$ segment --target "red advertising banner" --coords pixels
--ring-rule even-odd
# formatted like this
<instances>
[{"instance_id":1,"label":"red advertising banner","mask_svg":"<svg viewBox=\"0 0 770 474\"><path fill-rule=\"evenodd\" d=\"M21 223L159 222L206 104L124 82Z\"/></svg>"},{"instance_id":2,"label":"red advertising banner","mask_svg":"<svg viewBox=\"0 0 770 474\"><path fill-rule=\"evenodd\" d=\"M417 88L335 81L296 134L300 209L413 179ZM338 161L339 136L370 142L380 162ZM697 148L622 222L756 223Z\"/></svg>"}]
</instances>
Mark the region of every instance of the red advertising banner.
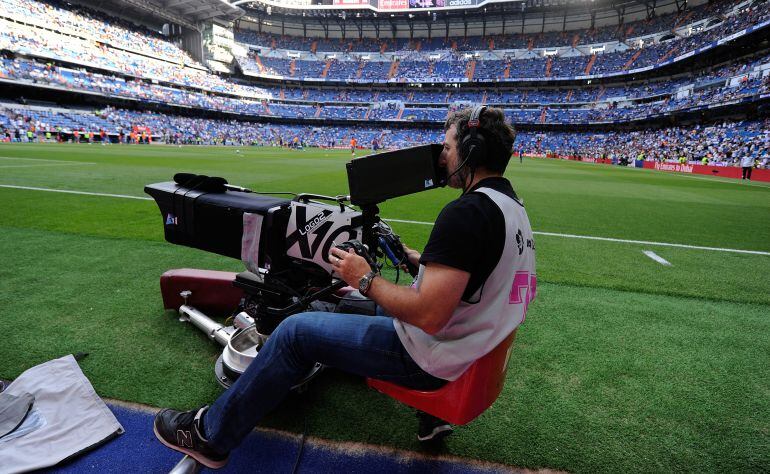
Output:
<instances>
[{"instance_id":1,"label":"red advertising banner","mask_svg":"<svg viewBox=\"0 0 770 474\"><path fill-rule=\"evenodd\" d=\"M611 159L601 158L581 157L579 161L587 162L590 163L611 164L612 164L612 160ZM576 157L568 157L569 160L578 160L578 158Z\"/></svg>"},{"instance_id":2,"label":"red advertising banner","mask_svg":"<svg viewBox=\"0 0 770 474\"><path fill-rule=\"evenodd\" d=\"M693 173L693 169L694 165L675 163L667 163L653 162L645 161L644 168L650 168L663 171L670 171L688 173ZM649 162L650 166L647 166Z\"/></svg>"},{"instance_id":3,"label":"red advertising banner","mask_svg":"<svg viewBox=\"0 0 770 474\"><path fill-rule=\"evenodd\" d=\"M378 9L383 10L392 10L409 9L409 0L378 0Z\"/></svg>"},{"instance_id":4,"label":"red advertising banner","mask_svg":"<svg viewBox=\"0 0 770 474\"><path fill-rule=\"evenodd\" d=\"M686 173L740 179L742 175L742 168L735 166L716 166L696 165L672 163L662 163L645 161L643 168ZM766 182L770 182L770 170L766 169L753 169L751 179L757 181Z\"/></svg>"},{"instance_id":5,"label":"red advertising banner","mask_svg":"<svg viewBox=\"0 0 770 474\"><path fill-rule=\"evenodd\" d=\"M687 173L737 179L741 179L742 175L742 168L735 166L710 166L694 164L666 163L662 163L651 161L643 161L643 168L663 171ZM610 159L595 158L591 157L560 156L555 154L539 155L527 154L527 156L539 158L551 158L569 160L578 160L590 163L613 164ZM752 169L751 181L770 182L770 169L755 169ZM639 161L636 166L639 167Z\"/></svg>"}]
</instances>

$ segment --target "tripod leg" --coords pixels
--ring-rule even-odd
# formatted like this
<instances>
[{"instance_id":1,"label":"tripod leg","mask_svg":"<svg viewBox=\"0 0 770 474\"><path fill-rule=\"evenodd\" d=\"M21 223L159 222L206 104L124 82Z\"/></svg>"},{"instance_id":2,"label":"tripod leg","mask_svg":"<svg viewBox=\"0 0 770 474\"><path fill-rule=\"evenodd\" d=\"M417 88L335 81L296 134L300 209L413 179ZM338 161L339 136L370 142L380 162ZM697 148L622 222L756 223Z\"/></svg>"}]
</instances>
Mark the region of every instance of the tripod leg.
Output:
<instances>
[{"instance_id":1,"label":"tripod leg","mask_svg":"<svg viewBox=\"0 0 770 474\"><path fill-rule=\"evenodd\" d=\"M201 464L191 457L186 455L175 465L169 473L170 474L195 474L199 473L202 467Z\"/></svg>"}]
</instances>

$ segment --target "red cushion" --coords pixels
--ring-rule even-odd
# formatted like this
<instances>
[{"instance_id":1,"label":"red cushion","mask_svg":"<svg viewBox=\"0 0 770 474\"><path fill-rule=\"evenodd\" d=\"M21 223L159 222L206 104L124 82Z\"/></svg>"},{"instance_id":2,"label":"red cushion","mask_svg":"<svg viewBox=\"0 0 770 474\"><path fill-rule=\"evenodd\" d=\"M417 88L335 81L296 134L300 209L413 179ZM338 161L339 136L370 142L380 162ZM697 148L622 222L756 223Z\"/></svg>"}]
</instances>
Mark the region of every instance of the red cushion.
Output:
<instances>
[{"instance_id":1,"label":"red cushion","mask_svg":"<svg viewBox=\"0 0 770 474\"><path fill-rule=\"evenodd\" d=\"M243 290L232 285L237 273L220 271L192 269L174 269L166 272L160 278L161 293L163 298L164 308L177 310L184 302L183 298L179 295L183 291L188 290L192 292L187 302L197 309L213 315L229 315L236 309L243 294Z\"/></svg>"}]
</instances>

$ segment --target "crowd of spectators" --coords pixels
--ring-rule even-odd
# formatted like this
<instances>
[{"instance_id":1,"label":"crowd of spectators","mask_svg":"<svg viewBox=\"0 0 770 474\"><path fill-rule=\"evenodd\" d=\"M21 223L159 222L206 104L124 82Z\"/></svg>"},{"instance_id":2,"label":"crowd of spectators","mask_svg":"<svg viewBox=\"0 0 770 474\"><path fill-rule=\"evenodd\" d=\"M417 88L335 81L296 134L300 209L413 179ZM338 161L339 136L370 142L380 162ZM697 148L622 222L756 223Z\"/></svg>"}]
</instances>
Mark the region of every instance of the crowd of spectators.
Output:
<instances>
[{"instance_id":1,"label":"crowd of spectators","mask_svg":"<svg viewBox=\"0 0 770 474\"><path fill-rule=\"evenodd\" d=\"M446 52L437 60L416 57L399 61L393 76L389 76L392 63L384 60L363 61L356 58L332 60L328 69L325 60L295 59L266 56L260 58L261 67L256 59L257 52L251 51L247 57L238 59L241 68L249 74L260 76L268 75L294 78L298 79L375 82L397 81L408 82L464 82L472 60L475 64L472 77L473 81L504 81L550 77L556 78L592 75L620 74L639 68L656 65L702 45L697 36L602 54L597 54L595 58L581 54L576 56L562 57L557 56L545 57L535 55L525 58L488 59L484 60L469 59L455 52Z\"/></svg>"},{"instance_id":2,"label":"crowd of spectators","mask_svg":"<svg viewBox=\"0 0 770 474\"><path fill-rule=\"evenodd\" d=\"M63 61L103 69L130 76L165 82L176 85L249 97L262 96L262 90L257 87L238 84L228 79L212 73L194 61L178 46L147 30L95 12L63 2L54 4L31 0L0 0L0 49L31 56Z\"/></svg>"},{"instance_id":3,"label":"crowd of spectators","mask_svg":"<svg viewBox=\"0 0 770 474\"><path fill-rule=\"evenodd\" d=\"M244 85L212 73L190 59L180 48L153 32L85 8L58 1L0 0L0 49L83 65L79 67L63 67L51 62L0 56L0 79L172 106L183 106L256 118L329 119L359 123L369 121L442 122L450 112L471 102L502 106L509 121L519 124L555 123L566 124L631 120L752 98L770 91L770 81L757 75L753 68L769 60L767 56L703 72L694 77L618 86L559 88L499 88L486 90L401 88L394 90L333 89L313 87L259 87ZM271 57L249 59L260 71L296 77L375 80L396 69L395 79L442 82L467 75L471 61L476 61L474 77L518 78L583 74L591 60L585 57L479 60L467 58L463 51L505 42L505 38L473 38L444 43L437 59L423 60L415 53L392 68L391 62L333 59L309 61ZM15 138L61 129L84 132L129 130L139 121L156 131L163 130L164 141L192 143L274 143L287 137L263 131L284 129L235 121L206 120L109 109L101 115L37 111L21 118L9 112L0 114L0 126ZM647 47L597 56L592 71L611 72L626 68L633 58L635 65L659 62L731 31L767 20L769 2L762 2L725 17L734 1L693 10L692 15L651 20L643 26L652 29L717 16L712 29L695 31L690 36ZM601 144L610 154L626 153L609 138L584 137L571 133L562 146L557 134L547 136L547 150L584 144L594 150ZM339 139L338 129L304 125L285 133L301 133L303 142L314 145ZM381 143L396 146L435 138L432 131L411 130L377 138ZM724 158L723 148L732 149L734 144L723 145L721 140L706 150L719 161ZM579 41L574 34L542 35L536 41ZM296 45L313 48L330 47L328 42L295 38ZM415 41L390 42L388 47L406 49L415 47ZM362 143L384 130L362 128ZM672 149L659 146L644 152L653 157ZM605 27L582 36L598 38L610 33ZM365 41L351 42L346 52L368 47ZM687 138L675 142L688 158ZM681 87L694 85L690 93L679 94ZM625 34L644 31L628 25ZM437 40L424 46L429 49L440 44ZM710 136L722 137L719 127ZM96 73L94 67L114 73ZM272 48L279 43L272 37ZM666 143L675 143L666 135Z\"/></svg>"},{"instance_id":4,"label":"crowd of spectators","mask_svg":"<svg viewBox=\"0 0 770 474\"><path fill-rule=\"evenodd\" d=\"M243 43L270 48L298 51L337 52L377 52L382 50L391 51L411 50L434 51L453 49L460 51L473 51L535 48L540 47L562 47L577 44L592 44L617 40L622 41L627 39L670 30L682 26L682 22L694 23L710 17L721 18L744 0L728 0L717 2L710 2L677 12L673 12L620 25L611 25L584 30L566 31L553 31L541 33L524 33L508 32L504 35L472 36L464 38L450 39L441 37L410 39L384 39L368 38L351 40L314 38L308 38L296 36L278 36L246 29L235 29L235 39ZM736 26L754 23L758 18L749 18L747 23L736 18ZM757 11L751 8L747 11Z\"/></svg>"},{"instance_id":5,"label":"crowd of spectators","mask_svg":"<svg viewBox=\"0 0 770 474\"><path fill-rule=\"evenodd\" d=\"M633 161L639 159L663 162L680 162L726 166L737 166L743 156L752 156L760 167L770 168L770 120L762 121L726 122L713 125L697 125L690 127L677 127L629 132L520 134L515 145L516 149L520 148L527 154L554 155L590 158L607 158L616 161Z\"/></svg>"},{"instance_id":6,"label":"crowd of spectators","mask_svg":"<svg viewBox=\"0 0 770 474\"><path fill-rule=\"evenodd\" d=\"M34 24L51 30L69 33L121 49L139 52L151 57L157 57L180 64L200 65L182 49L157 33L148 29L85 7L56 0L0 0L0 9L2 16Z\"/></svg>"},{"instance_id":7,"label":"crowd of spectators","mask_svg":"<svg viewBox=\"0 0 770 474\"><path fill-rule=\"evenodd\" d=\"M110 108L94 112L58 109L49 111L13 108L0 102L0 140L31 142L61 139L67 141L75 140L77 131L77 141L89 141L89 135L94 137L94 142L100 141L101 131L108 142L127 141L132 131L137 129L148 130L154 143L210 145L234 145L289 146L298 136L298 142L306 146L331 147L348 147L350 138L355 137L362 146L366 147L376 138L380 146L388 148L404 147L439 141L443 135L439 130L377 128L362 126L340 127L272 124L230 120L218 120L186 117L150 112L141 112Z\"/></svg>"},{"instance_id":8,"label":"crowd of spectators","mask_svg":"<svg viewBox=\"0 0 770 474\"><path fill-rule=\"evenodd\" d=\"M624 41L657 33L676 30L688 37L697 32L690 31L685 25L694 24L703 25L702 21L710 17L710 26L719 25L716 29L710 31L710 35L739 30L767 19L767 6L760 1L728 14L744 0L733 1L711 2L678 12L674 12L620 25L612 25L584 30L543 32L522 34L514 32L483 37L415 39L383 40L368 38L361 40L331 40L278 36L241 29L235 31L236 40L249 44L271 48L301 51L344 52L356 51L377 52L385 45L385 50L394 51L405 50L438 51L453 49L459 51L473 51L548 48L601 43L615 40ZM712 40L715 36L705 36L705 40Z\"/></svg>"},{"instance_id":9,"label":"crowd of spectators","mask_svg":"<svg viewBox=\"0 0 770 474\"><path fill-rule=\"evenodd\" d=\"M329 39L287 35L283 36L277 36L265 33L260 33L251 29L235 28L234 33L236 41L247 44L275 49L298 51L336 52L379 52L384 45L387 51L409 50L417 47L417 42L401 38L395 40L391 38L379 40L374 38L352 39Z\"/></svg>"},{"instance_id":10,"label":"crowd of spectators","mask_svg":"<svg viewBox=\"0 0 770 474\"><path fill-rule=\"evenodd\" d=\"M770 82L751 70L767 60L765 56L738 67L729 64L725 68L737 75L725 78L720 68L697 77L651 82L646 84L607 87L542 89L533 87L492 91L472 91L461 89L443 91L413 90L391 90L375 91L277 87L261 89L266 100L253 100L226 95L208 93L198 90L171 87L139 79L131 79L18 58L0 58L0 78L40 85L59 87L67 90L95 92L114 97L252 116L354 120L421 120L442 121L452 108L462 104L483 102L487 104L501 106L515 123L577 123L625 120L754 97L770 90ZM680 89L693 83L693 90L684 95L676 94Z\"/></svg>"},{"instance_id":11,"label":"crowd of spectators","mask_svg":"<svg viewBox=\"0 0 770 474\"><path fill-rule=\"evenodd\" d=\"M260 96L259 88L236 83L209 71L194 61L178 46L152 31L86 8L55 0L0 0L0 49L111 70L117 73L188 87L249 97ZM258 75L271 74L295 78L368 81L404 81L433 82L464 80L468 72L473 71L473 80L511 80L527 78L568 77L584 74L591 60L588 56L544 58L536 55L523 59L481 60L467 57L461 52L471 45L503 44L505 37L494 37L452 41L449 49L437 50L440 58L434 59L415 53L400 62L391 77L391 62L379 60L364 61L357 57L311 60L264 56L259 63L254 55L238 59L243 70ZM634 49L597 55L591 69L592 74L618 73L633 67L652 65L693 48L701 46L727 33L767 20L770 2L761 2L725 17L724 13L732 9L723 2L718 6L712 5L693 9L690 16L679 16L673 24L681 20L693 21L715 15L714 19L719 21L709 29L687 32L688 36L642 47L640 54ZM324 44L340 48L338 42L291 37L292 45L318 48ZM539 42L546 38L560 38L574 42L576 37L590 37L586 32L540 34ZM274 48L287 39L256 35ZM392 47L407 48L416 41L391 41ZM651 20L644 25L672 25L672 17L667 20ZM440 44L439 40L425 41L425 47ZM356 48L363 47L367 41L356 41ZM594 36L607 28L593 31ZM635 30L629 24L627 31Z\"/></svg>"},{"instance_id":12,"label":"crowd of spectators","mask_svg":"<svg viewBox=\"0 0 770 474\"><path fill-rule=\"evenodd\" d=\"M443 135L440 129L395 129L391 127L285 125L226 120L217 120L177 116L151 112L140 112L109 108L93 112L69 110L40 110L13 108L0 104L0 141L38 142L59 140L126 142L136 129L146 130L155 143L178 144L288 146L295 143L305 146L345 148L353 136L365 149L375 138L383 148L400 148L420 144L441 142ZM770 119L761 121L728 122L687 127L672 127L653 130L597 133L581 132L518 133L513 151L521 150L525 155L555 155L588 158L607 158L617 161L647 160L733 166L737 166L741 158L748 155L754 158L760 167L770 168Z\"/></svg>"},{"instance_id":13,"label":"crowd of spectators","mask_svg":"<svg viewBox=\"0 0 770 474\"><path fill-rule=\"evenodd\" d=\"M616 74L637 68L652 66L705 46L729 34L770 19L770 2L759 2L732 12L739 2L723 2L718 5L711 3L684 12L665 15L621 27L608 27L582 32L555 32L524 36L515 34L486 38L476 37L449 41L437 39L420 41L422 54L413 53L400 61L395 77L388 77L391 62L381 59L361 62L358 56L345 56L346 49L337 44L332 51L343 51L343 57L334 59L333 68L326 68L324 59L291 59L267 54L261 57L261 69L252 50L249 57L240 59L241 68L253 74L266 74L306 79L381 81L394 80L425 82L464 80L471 61L476 62L472 80L510 80L549 77L573 77L588 74ZM608 31L632 33L637 35L672 30L665 41L641 44L637 41L628 41L628 49L596 54L595 59L574 48L570 49L568 56L543 57L531 52L523 57L507 55L502 59L478 59L474 56L466 57L464 51L476 51L488 49L490 45L526 47L530 49L534 46L569 46L580 43L580 39L605 38ZM238 30L235 37L261 42L267 48L309 50L333 42L292 37L279 37ZM382 45L373 40L362 40L359 44L369 44L372 52L379 51ZM686 26L711 17L711 19L694 27ZM441 57L437 60L431 58L437 54Z\"/></svg>"},{"instance_id":14,"label":"crowd of spectators","mask_svg":"<svg viewBox=\"0 0 770 474\"><path fill-rule=\"evenodd\" d=\"M157 102L172 105L193 107L226 112L260 115L266 114L262 102L243 98L211 94L199 90L170 87L139 79L130 79L111 75L95 73L88 70L79 70L55 66L50 63L42 63L18 58L12 59L0 57L0 78L31 82L35 84L56 86L75 91L99 92L106 95L137 100L145 102ZM260 94L264 95L264 91L260 89Z\"/></svg>"}]
</instances>

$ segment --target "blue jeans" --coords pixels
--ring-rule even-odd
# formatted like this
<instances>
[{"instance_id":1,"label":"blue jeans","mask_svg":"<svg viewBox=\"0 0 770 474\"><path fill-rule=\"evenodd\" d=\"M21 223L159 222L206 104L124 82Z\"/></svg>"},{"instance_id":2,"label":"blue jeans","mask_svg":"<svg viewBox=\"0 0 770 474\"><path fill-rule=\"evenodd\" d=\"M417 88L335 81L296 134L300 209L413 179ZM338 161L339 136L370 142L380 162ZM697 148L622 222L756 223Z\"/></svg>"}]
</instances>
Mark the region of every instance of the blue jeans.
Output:
<instances>
[{"instance_id":1,"label":"blue jeans","mask_svg":"<svg viewBox=\"0 0 770 474\"><path fill-rule=\"evenodd\" d=\"M235 448L264 416L278 405L288 393L311 369L316 362L357 375L390 381L414 389L435 390L447 382L423 371L411 358L398 338L391 316L367 316L320 312L311 312L293 315L282 322L271 335L258 355L236 382L211 405L203 418L204 434L213 449L225 454Z\"/></svg>"}]
</instances>

